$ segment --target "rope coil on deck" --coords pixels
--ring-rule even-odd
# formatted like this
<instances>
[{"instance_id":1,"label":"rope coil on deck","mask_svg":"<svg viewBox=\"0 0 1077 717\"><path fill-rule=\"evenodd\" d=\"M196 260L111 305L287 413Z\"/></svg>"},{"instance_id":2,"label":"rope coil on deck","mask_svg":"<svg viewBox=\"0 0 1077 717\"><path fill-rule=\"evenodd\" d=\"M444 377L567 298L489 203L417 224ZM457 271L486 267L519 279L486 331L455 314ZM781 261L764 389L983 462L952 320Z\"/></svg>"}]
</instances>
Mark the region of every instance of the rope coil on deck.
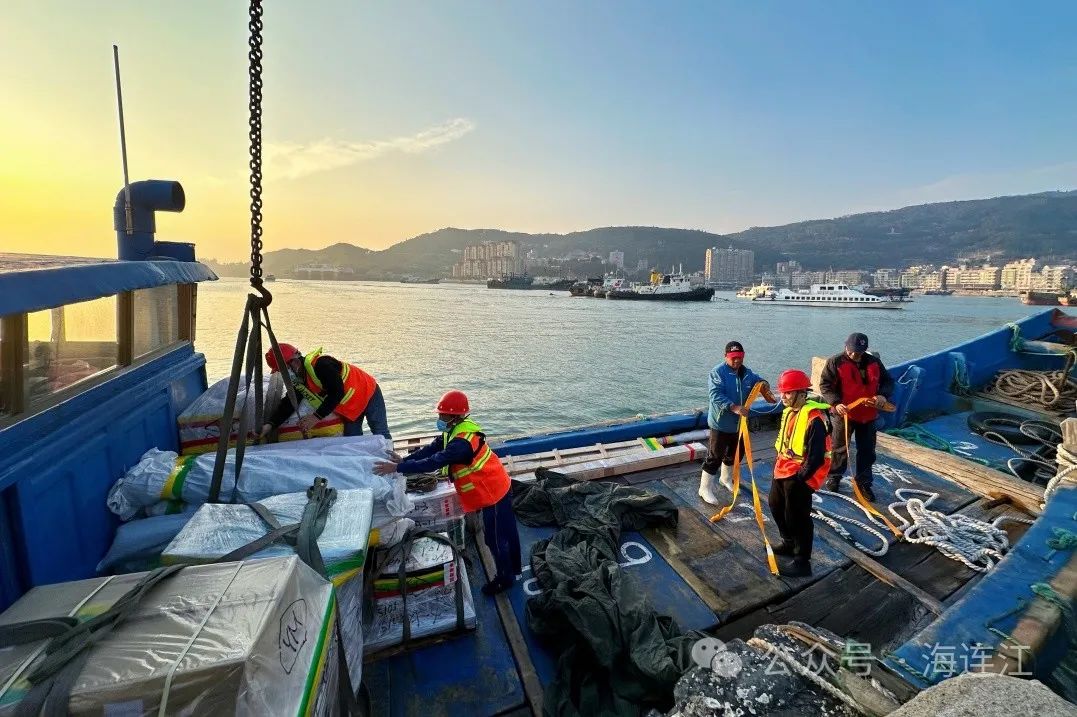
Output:
<instances>
[{"instance_id":1,"label":"rope coil on deck","mask_svg":"<svg viewBox=\"0 0 1077 717\"><path fill-rule=\"evenodd\" d=\"M949 515L940 511L929 510L929 506L939 497L937 493L919 489L903 488L895 491L899 500L889 504L887 510L898 522L904 538L910 543L927 545L936 549L948 558L960 562L976 572L985 572L995 565L1010 548L1008 535L999 526L1005 522L1032 524L1031 520L1002 515L990 523L960 514ZM843 494L821 490L817 494L835 497L849 502L864 513L868 522L840 515L817 508L813 510L812 517L828 525L858 549L875 557L887 555L890 545L884 531L884 524L865 510L857 501ZM861 529L878 540L881 548L873 549L856 540L843 523ZM909 515L908 519L898 512L901 508Z\"/></svg>"},{"instance_id":2,"label":"rope coil on deck","mask_svg":"<svg viewBox=\"0 0 1077 717\"><path fill-rule=\"evenodd\" d=\"M1057 473L1048 483L1044 492L1044 503L1048 502L1052 496L1064 482L1077 483L1077 453L1072 452L1073 446L1068 447L1063 444L1058 444L1056 456Z\"/></svg>"},{"instance_id":3,"label":"rope coil on deck","mask_svg":"<svg viewBox=\"0 0 1077 717\"><path fill-rule=\"evenodd\" d=\"M900 500L889 505L888 510L902 525L904 536L909 543L930 545L949 558L962 563L974 571L985 572L995 565L1010 548L1008 534L998 526L1005 521L1029 523L1033 521L1003 515L989 523L960 514L948 515L939 511L930 510L929 506L938 498L938 494L919 489L903 488L895 492ZM906 520L897 510L903 507L911 519ZM913 493L922 497L912 497Z\"/></svg>"}]
</instances>

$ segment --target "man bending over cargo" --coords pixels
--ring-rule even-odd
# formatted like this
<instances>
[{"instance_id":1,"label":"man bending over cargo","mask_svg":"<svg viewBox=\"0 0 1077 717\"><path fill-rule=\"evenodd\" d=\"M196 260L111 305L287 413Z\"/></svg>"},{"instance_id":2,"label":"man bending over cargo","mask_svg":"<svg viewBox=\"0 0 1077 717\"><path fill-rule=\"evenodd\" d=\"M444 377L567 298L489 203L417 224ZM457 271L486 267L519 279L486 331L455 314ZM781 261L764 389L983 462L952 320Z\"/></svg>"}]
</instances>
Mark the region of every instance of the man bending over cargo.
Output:
<instances>
[{"instance_id":1,"label":"man bending over cargo","mask_svg":"<svg viewBox=\"0 0 1077 717\"><path fill-rule=\"evenodd\" d=\"M519 536L512 506L511 479L497 455L491 450L479 425L469 418L469 402L464 392L453 390L444 394L436 407L439 417L437 423L441 435L426 446L402 458L394 454L393 460L376 463L373 471L379 475L398 473L405 475L436 472L452 481L463 509L467 512L482 511L485 542L493 555L497 570L496 577L481 588L486 595L493 595L511 587L521 572L521 556Z\"/></svg>"},{"instance_id":2,"label":"man bending over cargo","mask_svg":"<svg viewBox=\"0 0 1077 717\"><path fill-rule=\"evenodd\" d=\"M289 344L279 344L280 351L295 379L295 387L300 396L314 407L314 412L299 419L298 426L304 433L335 412L343 419L345 436L363 435L362 424L364 417L372 433L391 439L387 421L385 403L379 386L374 377L355 366L322 353L320 349L304 356L296 347ZM284 399L268 423L263 426L261 436L266 436L290 417L294 411L290 401ZM268 351L265 356L267 364L274 373L279 370L273 351Z\"/></svg>"}]
</instances>

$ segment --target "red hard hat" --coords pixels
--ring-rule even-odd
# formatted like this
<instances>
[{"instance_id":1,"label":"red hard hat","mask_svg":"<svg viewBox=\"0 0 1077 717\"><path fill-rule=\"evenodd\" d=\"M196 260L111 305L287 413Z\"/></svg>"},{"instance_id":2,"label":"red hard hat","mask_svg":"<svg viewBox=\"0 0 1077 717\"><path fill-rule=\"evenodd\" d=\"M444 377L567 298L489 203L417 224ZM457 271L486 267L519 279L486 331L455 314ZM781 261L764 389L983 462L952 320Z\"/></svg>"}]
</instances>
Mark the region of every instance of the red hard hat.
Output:
<instances>
[{"instance_id":1,"label":"red hard hat","mask_svg":"<svg viewBox=\"0 0 1077 717\"><path fill-rule=\"evenodd\" d=\"M789 369L781 373L777 385L778 392L784 392L805 391L811 389L811 381L808 375L802 371L794 369Z\"/></svg>"},{"instance_id":2,"label":"red hard hat","mask_svg":"<svg viewBox=\"0 0 1077 717\"><path fill-rule=\"evenodd\" d=\"M438 403L436 409L439 414L443 414L459 416L467 415L470 411L467 397L462 391L456 390L450 390L444 394Z\"/></svg>"},{"instance_id":3,"label":"red hard hat","mask_svg":"<svg viewBox=\"0 0 1077 717\"><path fill-rule=\"evenodd\" d=\"M281 342L278 346L285 362L289 362L293 359L301 356L300 352L295 346ZM280 369L276 362L276 358L271 348L265 355L266 363L273 372L279 371Z\"/></svg>"}]
</instances>

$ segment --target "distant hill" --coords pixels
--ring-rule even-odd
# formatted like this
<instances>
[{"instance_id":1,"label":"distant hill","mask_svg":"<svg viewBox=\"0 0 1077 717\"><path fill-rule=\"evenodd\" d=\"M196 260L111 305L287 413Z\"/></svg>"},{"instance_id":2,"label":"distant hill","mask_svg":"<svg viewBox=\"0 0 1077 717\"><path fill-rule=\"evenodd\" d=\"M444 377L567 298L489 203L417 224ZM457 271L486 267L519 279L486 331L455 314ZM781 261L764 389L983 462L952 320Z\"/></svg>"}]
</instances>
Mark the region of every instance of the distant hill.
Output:
<instances>
[{"instance_id":1,"label":"distant hill","mask_svg":"<svg viewBox=\"0 0 1077 717\"><path fill-rule=\"evenodd\" d=\"M266 253L265 272L289 277L297 265L313 262L354 267L359 278L393 278L403 275L446 276L466 245L488 241L515 240L538 257L561 257L573 252L590 252L605 258L613 250L624 251L626 267L645 259L648 266L667 267L681 262L688 271L702 270L705 250L712 246L750 248L756 252L756 271L771 268L776 261L795 259L807 269L900 267L918 263L953 263L961 259L980 260L988 257L1000 261L1033 255L1045 261L1077 259L1077 191L1071 191L912 206L890 211L858 214L832 219L814 220L774 227L757 227L724 236L704 231L653 227L606 227L565 234L531 234L488 229L445 228L408 239L379 252L341 242L320 250L285 249ZM601 270L600 262L583 259L565 268L580 275ZM209 263L223 275L246 275L246 265Z\"/></svg>"}]
</instances>

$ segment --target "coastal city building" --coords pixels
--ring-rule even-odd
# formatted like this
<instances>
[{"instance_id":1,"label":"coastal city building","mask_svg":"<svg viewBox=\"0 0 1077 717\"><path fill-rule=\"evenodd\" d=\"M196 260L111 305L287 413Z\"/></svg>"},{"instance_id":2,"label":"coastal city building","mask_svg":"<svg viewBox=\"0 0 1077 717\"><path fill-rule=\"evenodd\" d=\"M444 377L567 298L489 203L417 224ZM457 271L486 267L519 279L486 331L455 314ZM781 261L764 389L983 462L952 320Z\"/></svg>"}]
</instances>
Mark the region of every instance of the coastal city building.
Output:
<instances>
[{"instance_id":1,"label":"coastal city building","mask_svg":"<svg viewBox=\"0 0 1077 717\"><path fill-rule=\"evenodd\" d=\"M704 278L708 285L720 288L734 288L752 283L754 276L754 252L750 250L735 249L731 246L725 249L714 247L706 250L704 272Z\"/></svg>"},{"instance_id":2,"label":"coastal city building","mask_svg":"<svg viewBox=\"0 0 1077 717\"><path fill-rule=\"evenodd\" d=\"M996 290L1000 288L1002 268L985 263L982 267L973 267L963 266L947 268L945 274L945 288L950 289L975 290Z\"/></svg>"},{"instance_id":3,"label":"coastal city building","mask_svg":"<svg viewBox=\"0 0 1077 717\"><path fill-rule=\"evenodd\" d=\"M519 243L515 241L501 241L499 242L485 242L480 244L465 246L464 251L464 258L452 266L452 278L467 279L481 279L522 274L524 265Z\"/></svg>"},{"instance_id":4,"label":"coastal city building","mask_svg":"<svg viewBox=\"0 0 1077 717\"><path fill-rule=\"evenodd\" d=\"M899 288L901 285L901 277L900 273L897 269L885 268L876 269L872 274L872 286L880 288Z\"/></svg>"},{"instance_id":5,"label":"coastal city building","mask_svg":"<svg viewBox=\"0 0 1077 717\"><path fill-rule=\"evenodd\" d=\"M1036 259L1030 258L1007 263L1003 266L1000 279L1000 288L1010 290L1025 291L1031 288Z\"/></svg>"},{"instance_id":6,"label":"coastal city building","mask_svg":"<svg viewBox=\"0 0 1077 717\"><path fill-rule=\"evenodd\" d=\"M867 283L869 276L868 272L861 270L831 270L826 273L825 281L828 283L837 283L844 284L848 286L859 286Z\"/></svg>"},{"instance_id":7,"label":"coastal city building","mask_svg":"<svg viewBox=\"0 0 1077 717\"><path fill-rule=\"evenodd\" d=\"M608 264L616 267L620 269L624 269L624 260L625 256L623 251L616 250L609 252Z\"/></svg>"}]
</instances>

